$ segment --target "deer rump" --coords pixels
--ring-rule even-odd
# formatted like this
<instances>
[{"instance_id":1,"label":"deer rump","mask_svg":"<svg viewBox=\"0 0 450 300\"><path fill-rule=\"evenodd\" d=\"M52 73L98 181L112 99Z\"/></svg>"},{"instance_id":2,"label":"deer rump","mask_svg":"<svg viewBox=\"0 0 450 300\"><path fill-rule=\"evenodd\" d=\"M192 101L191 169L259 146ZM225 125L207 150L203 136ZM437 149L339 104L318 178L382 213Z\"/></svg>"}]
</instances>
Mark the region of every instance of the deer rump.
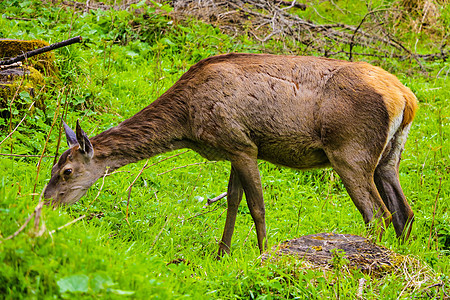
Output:
<instances>
[{"instance_id":1,"label":"deer rump","mask_svg":"<svg viewBox=\"0 0 450 300\"><path fill-rule=\"evenodd\" d=\"M176 82L174 86L146 108L117 126L89 139L78 124L76 134L65 125L69 148L52 170L52 177L45 192L45 197L64 203L76 202L92 184L105 173L107 168L112 169L174 149L191 148L210 160L230 160L231 168L227 199L228 207L224 233L219 246L219 254L229 252L238 207L244 192L255 225L260 251L266 248L265 211L257 159L262 159L280 165L298 169L306 169L332 166L342 180L351 198L368 225L376 223L376 233L380 238L387 225L392 221L398 237L408 238L414 216L399 184L398 169L401 155L417 106L415 96L392 75L380 68L361 62L348 62L324 58L249 54L228 54L208 58L197 63ZM69 196L69 189L75 187L84 192ZM67 175L68 165L71 172Z\"/></svg>"}]
</instances>

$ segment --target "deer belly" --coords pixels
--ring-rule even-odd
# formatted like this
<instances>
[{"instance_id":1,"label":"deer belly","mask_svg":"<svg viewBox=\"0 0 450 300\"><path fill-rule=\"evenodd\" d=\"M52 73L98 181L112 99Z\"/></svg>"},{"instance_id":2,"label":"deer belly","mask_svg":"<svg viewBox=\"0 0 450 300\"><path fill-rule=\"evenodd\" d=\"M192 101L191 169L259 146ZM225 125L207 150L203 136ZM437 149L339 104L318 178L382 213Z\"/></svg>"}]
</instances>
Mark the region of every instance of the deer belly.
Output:
<instances>
[{"instance_id":1,"label":"deer belly","mask_svg":"<svg viewBox=\"0 0 450 300\"><path fill-rule=\"evenodd\" d=\"M194 143L190 143L189 142L188 147L193 150L199 154L203 157L211 161L218 161L227 160L227 153L224 151L204 144Z\"/></svg>"},{"instance_id":2,"label":"deer belly","mask_svg":"<svg viewBox=\"0 0 450 300\"><path fill-rule=\"evenodd\" d=\"M323 150L318 148L311 148L295 147L284 145L285 146L277 145L272 145L268 146L266 145L258 148L258 158L268 161L275 164L296 169L304 169L321 168L331 166L328 158Z\"/></svg>"}]
</instances>

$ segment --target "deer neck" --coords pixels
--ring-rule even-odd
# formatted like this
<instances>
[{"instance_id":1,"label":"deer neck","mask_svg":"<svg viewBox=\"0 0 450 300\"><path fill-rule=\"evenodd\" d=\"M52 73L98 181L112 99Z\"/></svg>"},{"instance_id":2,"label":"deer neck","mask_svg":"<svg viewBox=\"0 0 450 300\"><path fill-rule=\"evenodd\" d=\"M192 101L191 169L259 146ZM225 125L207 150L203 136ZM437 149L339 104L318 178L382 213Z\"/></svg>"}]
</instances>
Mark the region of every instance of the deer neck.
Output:
<instances>
[{"instance_id":1,"label":"deer neck","mask_svg":"<svg viewBox=\"0 0 450 300\"><path fill-rule=\"evenodd\" d=\"M184 147L183 140L185 133L187 119L180 103L171 100L163 96L137 114L121 123L117 126L107 130L92 138L91 141L94 148L94 158L97 164L106 170L107 168L111 171L128 164L136 162L153 156L159 154Z\"/></svg>"}]
</instances>

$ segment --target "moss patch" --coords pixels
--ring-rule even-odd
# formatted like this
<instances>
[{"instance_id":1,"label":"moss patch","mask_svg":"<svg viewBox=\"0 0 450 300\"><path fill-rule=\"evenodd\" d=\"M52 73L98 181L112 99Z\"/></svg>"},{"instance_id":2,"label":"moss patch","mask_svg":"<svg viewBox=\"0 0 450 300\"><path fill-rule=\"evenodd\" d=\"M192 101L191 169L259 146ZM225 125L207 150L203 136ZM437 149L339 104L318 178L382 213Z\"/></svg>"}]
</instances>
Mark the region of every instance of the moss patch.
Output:
<instances>
[{"instance_id":1,"label":"moss patch","mask_svg":"<svg viewBox=\"0 0 450 300\"><path fill-rule=\"evenodd\" d=\"M32 67L28 66L22 66L24 67L13 68L0 71L0 110L3 111L8 110L11 102L16 92L20 93L25 91L29 93L31 98L33 98L36 90L43 86L44 82L44 77L39 71ZM22 101L16 97L13 107L19 110L28 109L29 104ZM44 109L44 105L43 101L36 101L35 106L41 109ZM3 113L2 113L2 117L9 117Z\"/></svg>"},{"instance_id":2,"label":"moss patch","mask_svg":"<svg viewBox=\"0 0 450 300\"><path fill-rule=\"evenodd\" d=\"M3 60L15 57L29 51L44 47L50 44L46 42L41 40L35 40L27 41L12 39L0 39L0 57ZM57 71L56 67L54 64L54 53L50 52L43 53L32 57L27 60L29 65L32 65L36 69L44 74L51 74Z\"/></svg>"}]
</instances>

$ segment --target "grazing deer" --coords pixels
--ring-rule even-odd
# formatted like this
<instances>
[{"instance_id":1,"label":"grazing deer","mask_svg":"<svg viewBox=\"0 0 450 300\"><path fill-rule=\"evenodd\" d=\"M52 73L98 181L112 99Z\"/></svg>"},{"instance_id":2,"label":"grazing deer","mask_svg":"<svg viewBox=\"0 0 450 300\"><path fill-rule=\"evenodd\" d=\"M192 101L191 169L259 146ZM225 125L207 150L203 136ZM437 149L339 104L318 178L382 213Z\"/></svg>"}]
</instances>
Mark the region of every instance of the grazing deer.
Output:
<instances>
[{"instance_id":1,"label":"grazing deer","mask_svg":"<svg viewBox=\"0 0 450 300\"><path fill-rule=\"evenodd\" d=\"M96 180L103 176L109 167L110 171L158 154L180 148L191 148L209 160L227 160L231 162L231 172L228 187L226 223L218 254L229 253L238 208L244 192L251 215L255 223L259 248L261 252L267 247L264 203L261 181L257 163L258 159L297 169L306 169L332 166L339 175L351 198L368 226L373 221L379 221L378 232L380 238L387 225L392 221L398 237L408 239L414 215L401 189L398 172L400 159L417 106L415 95L395 77L382 69L363 62L351 62L313 57L282 56L261 54L226 54L205 59L190 68L173 86L154 102L130 118L90 139L77 122L76 134L64 123L67 141L70 149L63 153L52 171L52 175L44 194L45 198L61 203L71 204L79 200Z\"/></svg>"}]
</instances>

